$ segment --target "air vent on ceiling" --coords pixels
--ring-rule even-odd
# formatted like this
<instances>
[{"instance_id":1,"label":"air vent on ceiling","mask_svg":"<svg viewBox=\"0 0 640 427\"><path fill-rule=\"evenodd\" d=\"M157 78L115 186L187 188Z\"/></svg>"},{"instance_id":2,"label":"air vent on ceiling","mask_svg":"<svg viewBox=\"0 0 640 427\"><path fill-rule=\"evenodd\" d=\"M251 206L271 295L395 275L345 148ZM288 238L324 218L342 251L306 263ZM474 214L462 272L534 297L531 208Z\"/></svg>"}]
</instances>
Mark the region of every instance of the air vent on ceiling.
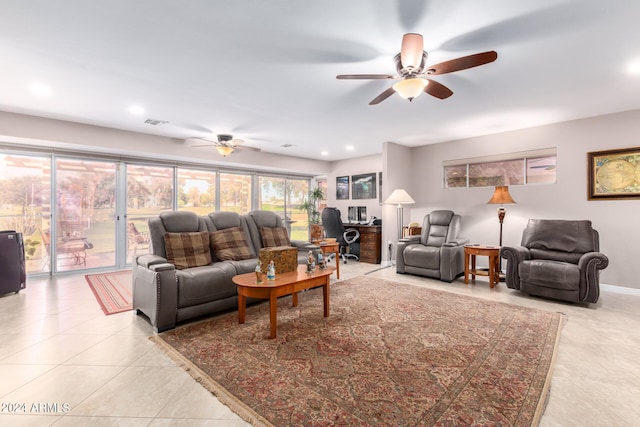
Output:
<instances>
[{"instance_id":1,"label":"air vent on ceiling","mask_svg":"<svg viewBox=\"0 0 640 427\"><path fill-rule=\"evenodd\" d=\"M282 144L281 147L285 148L289 148L294 146L294 144L290 144L286 143L287 144Z\"/></svg>"},{"instance_id":2,"label":"air vent on ceiling","mask_svg":"<svg viewBox=\"0 0 640 427\"><path fill-rule=\"evenodd\" d=\"M169 122L167 121L162 120L147 118L144 123L147 124L155 126L162 125L163 125Z\"/></svg>"}]
</instances>

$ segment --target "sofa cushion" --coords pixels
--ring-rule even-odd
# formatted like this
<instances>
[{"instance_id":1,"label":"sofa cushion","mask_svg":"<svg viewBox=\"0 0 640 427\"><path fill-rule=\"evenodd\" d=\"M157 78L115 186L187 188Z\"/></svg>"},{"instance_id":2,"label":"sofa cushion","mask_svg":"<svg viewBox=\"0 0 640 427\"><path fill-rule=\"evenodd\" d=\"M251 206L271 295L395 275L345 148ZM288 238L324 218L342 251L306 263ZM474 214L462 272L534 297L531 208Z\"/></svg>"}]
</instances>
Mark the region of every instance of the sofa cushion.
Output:
<instances>
[{"instance_id":1,"label":"sofa cushion","mask_svg":"<svg viewBox=\"0 0 640 427\"><path fill-rule=\"evenodd\" d=\"M210 235L210 241L216 258L221 261L238 260L248 259L253 257L243 229L239 227L233 227L209 233Z\"/></svg>"},{"instance_id":2,"label":"sofa cushion","mask_svg":"<svg viewBox=\"0 0 640 427\"><path fill-rule=\"evenodd\" d=\"M260 231L263 247L272 247L291 246L287 231L285 227L261 227Z\"/></svg>"},{"instance_id":3,"label":"sofa cushion","mask_svg":"<svg viewBox=\"0 0 640 427\"><path fill-rule=\"evenodd\" d=\"M196 305L231 297L236 296L236 287L231 278L237 274L236 270L232 264L228 262L219 262L208 266L193 268L186 270L176 271L177 284L178 288L178 299L177 303L179 308L190 307Z\"/></svg>"},{"instance_id":4,"label":"sofa cushion","mask_svg":"<svg viewBox=\"0 0 640 427\"><path fill-rule=\"evenodd\" d=\"M203 232L165 233L164 237L166 254L168 262L175 265L176 269L183 269L208 265L212 262L209 244L209 232Z\"/></svg>"}]
</instances>

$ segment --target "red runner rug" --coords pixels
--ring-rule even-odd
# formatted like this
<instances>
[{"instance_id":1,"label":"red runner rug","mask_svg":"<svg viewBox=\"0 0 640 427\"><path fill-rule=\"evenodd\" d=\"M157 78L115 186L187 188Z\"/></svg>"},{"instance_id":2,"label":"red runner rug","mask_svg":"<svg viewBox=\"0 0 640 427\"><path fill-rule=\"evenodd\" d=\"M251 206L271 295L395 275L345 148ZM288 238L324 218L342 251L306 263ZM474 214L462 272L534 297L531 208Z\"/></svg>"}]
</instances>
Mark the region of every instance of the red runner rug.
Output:
<instances>
[{"instance_id":1,"label":"red runner rug","mask_svg":"<svg viewBox=\"0 0 640 427\"><path fill-rule=\"evenodd\" d=\"M84 275L93 293L101 307L105 315L113 314L132 310L132 273L131 270L112 272L105 273Z\"/></svg>"},{"instance_id":2,"label":"red runner rug","mask_svg":"<svg viewBox=\"0 0 640 427\"><path fill-rule=\"evenodd\" d=\"M298 307L291 307L291 296L278 299L278 339L269 339L269 311L266 303L247 307L246 324L239 325L237 311L187 325L151 338L200 382L239 415L253 425L311 426L536 426L543 411L562 320L560 314L366 277L358 277L331 285L330 317L323 318L322 292L319 288L300 293Z\"/></svg>"}]
</instances>

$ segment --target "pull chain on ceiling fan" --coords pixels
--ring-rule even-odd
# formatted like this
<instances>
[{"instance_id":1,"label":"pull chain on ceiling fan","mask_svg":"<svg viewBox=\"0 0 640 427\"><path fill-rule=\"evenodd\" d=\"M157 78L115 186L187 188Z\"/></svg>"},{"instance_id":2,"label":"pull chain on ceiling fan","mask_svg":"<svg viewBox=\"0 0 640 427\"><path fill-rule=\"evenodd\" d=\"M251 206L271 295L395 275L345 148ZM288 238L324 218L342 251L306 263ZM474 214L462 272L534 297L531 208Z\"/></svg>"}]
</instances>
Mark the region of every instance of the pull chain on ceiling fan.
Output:
<instances>
[{"instance_id":1,"label":"pull chain on ceiling fan","mask_svg":"<svg viewBox=\"0 0 640 427\"><path fill-rule=\"evenodd\" d=\"M385 74L362 74L338 75L336 79L389 79L400 80L371 101L368 105L376 105L397 92L401 97L411 101L423 92L444 100L453 94L451 90L437 81L423 77L427 76L444 74L471 68L492 62L497 59L497 52L491 51L475 54L439 63L429 67L425 67L428 54L423 49L423 36L415 33L408 33L403 36L401 52L394 57L397 75Z\"/></svg>"}]
</instances>

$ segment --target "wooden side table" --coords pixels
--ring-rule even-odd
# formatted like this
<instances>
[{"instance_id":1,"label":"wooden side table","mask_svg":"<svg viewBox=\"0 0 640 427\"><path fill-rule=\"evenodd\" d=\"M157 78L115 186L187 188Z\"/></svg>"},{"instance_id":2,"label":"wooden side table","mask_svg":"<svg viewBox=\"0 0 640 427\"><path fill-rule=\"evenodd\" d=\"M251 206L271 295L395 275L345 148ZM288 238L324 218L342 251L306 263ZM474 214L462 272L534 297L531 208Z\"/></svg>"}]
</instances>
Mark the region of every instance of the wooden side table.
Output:
<instances>
[{"instance_id":1,"label":"wooden side table","mask_svg":"<svg viewBox=\"0 0 640 427\"><path fill-rule=\"evenodd\" d=\"M490 288L499 283L499 246L494 246L479 244L464 246L465 265L464 280L465 284L469 284L469 274L471 274L473 283L475 281L476 275L487 275L489 278ZM489 257L489 265L488 272L486 271L476 269L476 255L485 256Z\"/></svg>"},{"instance_id":2,"label":"wooden side table","mask_svg":"<svg viewBox=\"0 0 640 427\"><path fill-rule=\"evenodd\" d=\"M327 257L327 253L335 253L336 269L336 273L338 280L340 277L340 261L339 246L338 242L329 243L325 242L323 243L318 243L325 259L325 261Z\"/></svg>"}]
</instances>

